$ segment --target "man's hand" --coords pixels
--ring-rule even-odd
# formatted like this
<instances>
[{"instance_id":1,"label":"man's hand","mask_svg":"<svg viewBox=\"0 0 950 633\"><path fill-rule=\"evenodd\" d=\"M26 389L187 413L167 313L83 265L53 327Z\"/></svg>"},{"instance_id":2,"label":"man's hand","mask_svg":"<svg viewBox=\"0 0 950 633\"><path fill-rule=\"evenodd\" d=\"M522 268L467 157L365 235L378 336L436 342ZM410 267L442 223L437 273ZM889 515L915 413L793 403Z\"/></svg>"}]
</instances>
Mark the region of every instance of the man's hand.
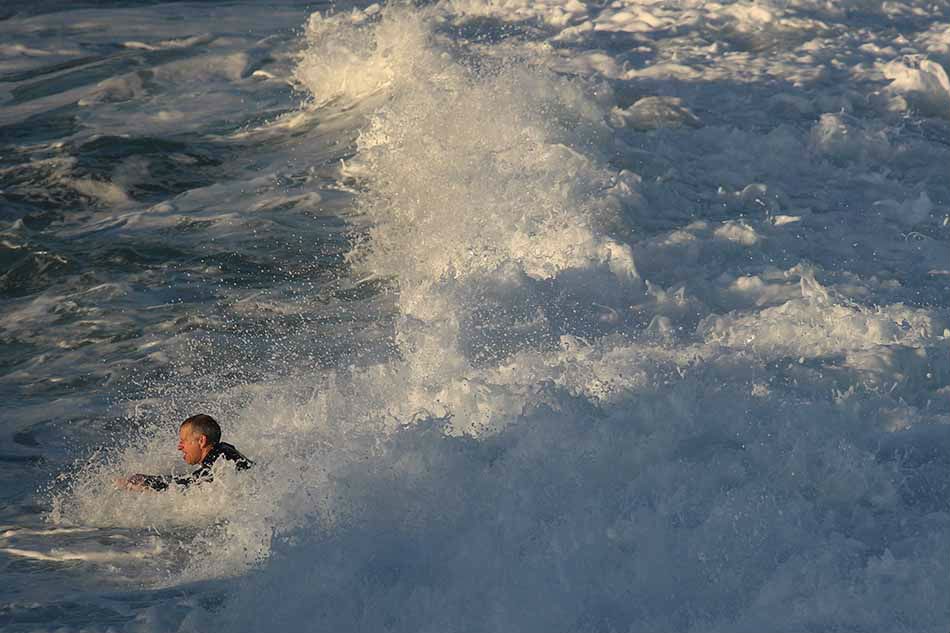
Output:
<instances>
[{"instance_id":1,"label":"man's hand","mask_svg":"<svg viewBox=\"0 0 950 633\"><path fill-rule=\"evenodd\" d=\"M118 488L133 491L141 491L150 490L152 489L145 485L145 476L141 474L134 474L127 478L117 478L114 485Z\"/></svg>"}]
</instances>

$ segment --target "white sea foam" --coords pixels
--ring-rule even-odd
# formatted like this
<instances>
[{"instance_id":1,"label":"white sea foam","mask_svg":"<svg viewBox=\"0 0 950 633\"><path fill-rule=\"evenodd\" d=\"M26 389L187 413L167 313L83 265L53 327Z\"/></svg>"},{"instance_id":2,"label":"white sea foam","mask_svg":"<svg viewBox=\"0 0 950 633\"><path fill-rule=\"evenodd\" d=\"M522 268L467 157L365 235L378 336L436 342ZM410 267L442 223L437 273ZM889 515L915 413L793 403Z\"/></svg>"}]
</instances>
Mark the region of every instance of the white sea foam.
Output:
<instances>
[{"instance_id":1,"label":"white sea foam","mask_svg":"<svg viewBox=\"0 0 950 633\"><path fill-rule=\"evenodd\" d=\"M950 80L945 69L938 63L928 59L910 59L893 61L883 67L883 74L892 81L888 89L893 93L906 97L912 106L919 109L925 115L950 119Z\"/></svg>"},{"instance_id":2,"label":"white sea foam","mask_svg":"<svg viewBox=\"0 0 950 633\"><path fill-rule=\"evenodd\" d=\"M947 371L921 352L944 325L931 311L895 305L866 310L821 284L808 266L788 270L783 283L733 282L727 292L775 307L717 315L701 322L691 343L672 350L661 342L677 339L677 322L658 310L662 300L691 305L684 292L673 293L642 283L629 243L637 238L625 219L642 204L635 177L621 190L599 152L609 145L611 97L586 97L583 81L559 79L544 68L544 60L474 70L456 60L440 41L432 17L386 8L363 17L319 18L304 65L321 99L385 92L387 98L369 122L351 166L365 186L360 208L373 220L369 239L352 257L358 269L398 283L397 360L324 382L318 400L292 408L300 438L334 437L335 449L322 455L319 495L309 527L295 532L237 602L228 625L249 630L265 625L368 629L470 626L489 629L628 626L636 628L753 628L774 620L777 604L792 599L797 606L782 625L819 628L845 622L888 622L899 602L883 580L901 577L929 598L939 591L935 575L910 576L893 551L946 546L937 535L925 545L909 534L898 548L881 545L873 517L901 507L889 463L877 461L864 442L894 428L884 418L868 423L842 403L795 400L826 385L819 372L857 371L862 388L875 392L886 374L909 393L932 386L924 376ZM764 237L747 222L727 222L718 227L693 228L727 250L758 248ZM849 159L834 120L823 118L812 146ZM359 71L362 62L386 73L354 89L331 78ZM852 579L829 600L819 580L802 588L801 577L843 577ZM331 46L372 53L321 55L326 30ZM768 197L763 186L750 186L739 201ZM638 337L642 309L660 312ZM787 380L765 368L788 361ZM855 429L848 441L834 432L836 424ZM262 594L270 607L264 620L257 605ZM844 353L841 365L819 359ZM389 46L395 32L412 34Z\"/></svg>"}]
</instances>

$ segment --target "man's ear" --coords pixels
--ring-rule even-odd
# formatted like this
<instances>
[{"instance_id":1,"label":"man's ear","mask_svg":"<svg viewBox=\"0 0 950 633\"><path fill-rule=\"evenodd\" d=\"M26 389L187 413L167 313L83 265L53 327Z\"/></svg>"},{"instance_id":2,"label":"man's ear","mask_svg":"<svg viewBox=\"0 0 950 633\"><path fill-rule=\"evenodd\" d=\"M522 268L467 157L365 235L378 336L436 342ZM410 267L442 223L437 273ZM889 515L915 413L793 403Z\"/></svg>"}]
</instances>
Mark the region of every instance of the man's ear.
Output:
<instances>
[{"instance_id":1,"label":"man's ear","mask_svg":"<svg viewBox=\"0 0 950 633\"><path fill-rule=\"evenodd\" d=\"M202 448L206 447L208 443L208 437L202 434L199 434L197 441L200 447Z\"/></svg>"}]
</instances>

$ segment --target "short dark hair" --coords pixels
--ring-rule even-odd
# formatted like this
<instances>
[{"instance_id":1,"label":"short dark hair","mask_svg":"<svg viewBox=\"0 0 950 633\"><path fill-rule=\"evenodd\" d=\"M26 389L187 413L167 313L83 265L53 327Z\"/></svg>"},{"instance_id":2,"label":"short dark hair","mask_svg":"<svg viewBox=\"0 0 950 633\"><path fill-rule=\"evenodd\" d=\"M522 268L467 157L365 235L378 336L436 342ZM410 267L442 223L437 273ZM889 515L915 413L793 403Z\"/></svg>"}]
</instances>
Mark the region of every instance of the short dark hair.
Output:
<instances>
[{"instance_id":1,"label":"short dark hair","mask_svg":"<svg viewBox=\"0 0 950 633\"><path fill-rule=\"evenodd\" d=\"M221 430L220 426L216 420L210 416L205 414L198 414L190 417L182 422L181 427L188 425L196 432L205 436L211 445L217 444L220 440L221 436Z\"/></svg>"}]
</instances>

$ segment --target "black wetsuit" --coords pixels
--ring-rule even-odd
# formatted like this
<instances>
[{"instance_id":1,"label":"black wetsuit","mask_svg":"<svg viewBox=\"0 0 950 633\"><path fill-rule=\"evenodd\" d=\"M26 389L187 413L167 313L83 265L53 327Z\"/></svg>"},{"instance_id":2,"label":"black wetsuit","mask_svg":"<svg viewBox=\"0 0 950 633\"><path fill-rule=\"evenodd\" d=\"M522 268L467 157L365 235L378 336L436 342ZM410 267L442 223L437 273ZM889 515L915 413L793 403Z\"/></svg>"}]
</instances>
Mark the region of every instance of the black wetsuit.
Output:
<instances>
[{"instance_id":1,"label":"black wetsuit","mask_svg":"<svg viewBox=\"0 0 950 633\"><path fill-rule=\"evenodd\" d=\"M234 462L237 470L245 470L250 468L254 463L238 451L233 445L223 442L217 442L199 466L191 475L182 477L175 477L168 475L143 475L143 484L157 491L162 491L168 488L172 483L182 486L187 486L213 480L212 467L219 458Z\"/></svg>"}]
</instances>

